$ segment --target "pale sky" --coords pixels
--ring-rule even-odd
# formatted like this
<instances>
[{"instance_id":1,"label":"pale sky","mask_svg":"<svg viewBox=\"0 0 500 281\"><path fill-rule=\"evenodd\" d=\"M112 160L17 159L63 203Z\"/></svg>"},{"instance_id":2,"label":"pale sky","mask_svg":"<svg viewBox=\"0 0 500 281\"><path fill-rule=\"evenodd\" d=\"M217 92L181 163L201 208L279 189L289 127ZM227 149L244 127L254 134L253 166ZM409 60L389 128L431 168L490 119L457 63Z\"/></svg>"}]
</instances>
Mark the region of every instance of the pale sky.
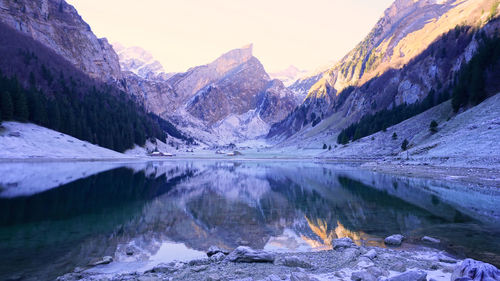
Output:
<instances>
[{"instance_id":1,"label":"pale sky","mask_svg":"<svg viewBox=\"0 0 500 281\"><path fill-rule=\"evenodd\" d=\"M391 4L393 0L139 0L66 0L75 6L85 21L89 23L94 33L99 37L106 37L111 42L119 42L126 46L140 46L153 54L163 65L167 72L181 72L191 67L208 63L229 50L241 47L250 43L254 43L254 55L261 61L268 72L278 71L292 65L302 69L311 71L331 61L340 59L366 36L387 7Z\"/></svg>"}]
</instances>

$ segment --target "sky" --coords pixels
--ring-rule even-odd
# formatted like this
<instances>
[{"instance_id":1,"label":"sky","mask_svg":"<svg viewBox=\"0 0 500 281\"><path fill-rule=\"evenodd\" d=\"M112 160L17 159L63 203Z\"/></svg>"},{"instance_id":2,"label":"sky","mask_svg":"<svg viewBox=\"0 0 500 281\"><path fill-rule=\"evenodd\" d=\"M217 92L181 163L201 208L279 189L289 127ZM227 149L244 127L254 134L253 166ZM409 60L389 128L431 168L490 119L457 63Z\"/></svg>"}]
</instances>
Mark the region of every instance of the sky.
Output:
<instances>
[{"instance_id":1,"label":"sky","mask_svg":"<svg viewBox=\"0 0 500 281\"><path fill-rule=\"evenodd\" d=\"M182 72L191 67L208 63L227 51L253 43L254 56L260 60L268 72L275 72L293 65L301 69L311 71L340 59L360 41L365 37L393 0L158 0L66 0L72 4L98 37L106 37L111 42L118 42L126 46L139 46L147 50L162 63L167 72Z\"/></svg>"}]
</instances>

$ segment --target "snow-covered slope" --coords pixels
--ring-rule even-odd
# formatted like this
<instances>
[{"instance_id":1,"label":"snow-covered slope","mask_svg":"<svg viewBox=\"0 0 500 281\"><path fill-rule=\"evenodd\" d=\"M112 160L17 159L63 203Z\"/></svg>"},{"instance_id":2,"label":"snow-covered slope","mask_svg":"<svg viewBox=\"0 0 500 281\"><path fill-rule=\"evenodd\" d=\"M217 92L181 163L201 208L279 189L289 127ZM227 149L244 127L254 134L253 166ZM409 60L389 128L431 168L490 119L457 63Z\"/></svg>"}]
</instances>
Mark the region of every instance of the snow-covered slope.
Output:
<instances>
[{"instance_id":1,"label":"snow-covered slope","mask_svg":"<svg viewBox=\"0 0 500 281\"><path fill-rule=\"evenodd\" d=\"M48 159L108 159L126 158L128 156L78 139L34 124L14 122L3 122L0 131L0 159Z\"/></svg>"},{"instance_id":2,"label":"snow-covered slope","mask_svg":"<svg viewBox=\"0 0 500 281\"><path fill-rule=\"evenodd\" d=\"M496 94L480 104L454 116L450 101L434 107L425 112L389 128L384 132L379 132L348 144L349 145L336 147L322 155L328 157L357 158L369 158L391 156L403 159L409 157L409 161L425 162L436 165L475 167L486 166L484 167L500 166L500 147L498 143L500 136L500 94ZM428 127L433 119L439 124L437 133L432 134ZM409 141L408 153L400 148L404 138ZM334 143L334 137L326 142ZM397 139L392 138L393 133L397 134Z\"/></svg>"}]
</instances>

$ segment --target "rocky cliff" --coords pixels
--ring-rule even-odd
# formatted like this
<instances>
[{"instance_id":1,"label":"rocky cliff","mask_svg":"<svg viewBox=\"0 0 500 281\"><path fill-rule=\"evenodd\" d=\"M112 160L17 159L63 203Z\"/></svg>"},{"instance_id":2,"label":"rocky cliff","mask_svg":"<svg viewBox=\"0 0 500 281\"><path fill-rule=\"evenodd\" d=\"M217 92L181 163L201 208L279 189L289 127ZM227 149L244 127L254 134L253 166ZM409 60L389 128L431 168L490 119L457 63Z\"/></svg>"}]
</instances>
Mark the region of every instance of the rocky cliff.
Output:
<instances>
[{"instance_id":1,"label":"rocky cliff","mask_svg":"<svg viewBox=\"0 0 500 281\"><path fill-rule=\"evenodd\" d=\"M477 43L473 36L475 29L482 26L498 12L491 9L497 1L489 0L446 1L428 0L397 0L386 11L366 38L333 67L324 72L317 82L309 88L305 102L286 119L272 128L268 137L283 140L295 135L300 139L305 135L327 136L336 134L339 130L367 114L405 103L409 104L423 100L432 89L437 90L453 80L453 75L464 61L468 61L474 52ZM298 90L306 84L296 84Z\"/></svg>"},{"instance_id":2,"label":"rocky cliff","mask_svg":"<svg viewBox=\"0 0 500 281\"><path fill-rule=\"evenodd\" d=\"M24 33L51 49L81 70L93 78L97 78L106 82L115 82L122 78L118 57L111 46L106 39L99 39L93 34L89 25L83 21L73 6L69 5L65 1L55 0L20 1L0 0L0 21L23 33Z\"/></svg>"},{"instance_id":3,"label":"rocky cliff","mask_svg":"<svg viewBox=\"0 0 500 281\"><path fill-rule=\"evenodd\" d=\"M271 79L258 59L253 56L251 44L238 49L232 50L206 65L194 67L183 73L178 73L167 79L157 76L147 78L136 72L127 72L125 80L127 89L152 112L172 121L185 130L208 144L235 142L265 136L271 125L285 118L301 101L299 97L285 87L281 81ZM125 65L133 61L145 61L146 59L128 57L122 60L122 69L131 69Z\"/></svg>"}]
</instances>

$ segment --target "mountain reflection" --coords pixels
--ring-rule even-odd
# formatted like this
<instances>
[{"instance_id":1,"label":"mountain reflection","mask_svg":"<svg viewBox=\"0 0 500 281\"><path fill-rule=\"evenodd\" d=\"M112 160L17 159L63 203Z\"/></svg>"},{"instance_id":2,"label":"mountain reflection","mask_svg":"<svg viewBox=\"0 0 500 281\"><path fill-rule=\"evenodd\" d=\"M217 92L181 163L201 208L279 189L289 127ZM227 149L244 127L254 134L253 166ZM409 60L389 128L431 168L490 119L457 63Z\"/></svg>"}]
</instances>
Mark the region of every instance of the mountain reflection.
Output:
<instances>
[{"instance_id":1,"label":"mountain reflection","mask_svg":"<svg viewBox=\"0 0 500 281\"><path fill-rule=\"evenodd\" d=\"M355 168L321 164L285 162L208 162L197 161L129 164L70 182L56 188L45 187L41 192L31 194L22 190L8 190L10 194L29 194L24 196L0 198L0 258L5 262L0 265L0 277L10 278L17 273L26 279L37 279L32 276L44 276L48 279L86 264L94 258L111 254L117 261L146 263L164 257L163 252L178 251L177 258L195 257L212 245L230 249L242 244L279 251L318 250L331 249L333 238L351 237L358 245L383 246L382 238L392 233L402 233L416 239L422 235L437 236L447 243L457 245L465 252L479 255L483 249L499 253L498 232L489 226L497 226L498 210L494 209L485 217L475 218L478 211L439 196L442 187L422 180L417 181L360 171ZM484 238L481 245L470 239L470 230ZM128 248L134 249L134 255L130 256L125 253ZM445 186L448 198L453 187ZM484 200L480 194L471 200ZM15 176L10 175L10 182L16 182ZM52 261L52 265L47 268L46 260ZM24 182L17 186L30 186ZM23 170L29 169L29 165L24 165Z\"/></svg>"}]
</instances>

